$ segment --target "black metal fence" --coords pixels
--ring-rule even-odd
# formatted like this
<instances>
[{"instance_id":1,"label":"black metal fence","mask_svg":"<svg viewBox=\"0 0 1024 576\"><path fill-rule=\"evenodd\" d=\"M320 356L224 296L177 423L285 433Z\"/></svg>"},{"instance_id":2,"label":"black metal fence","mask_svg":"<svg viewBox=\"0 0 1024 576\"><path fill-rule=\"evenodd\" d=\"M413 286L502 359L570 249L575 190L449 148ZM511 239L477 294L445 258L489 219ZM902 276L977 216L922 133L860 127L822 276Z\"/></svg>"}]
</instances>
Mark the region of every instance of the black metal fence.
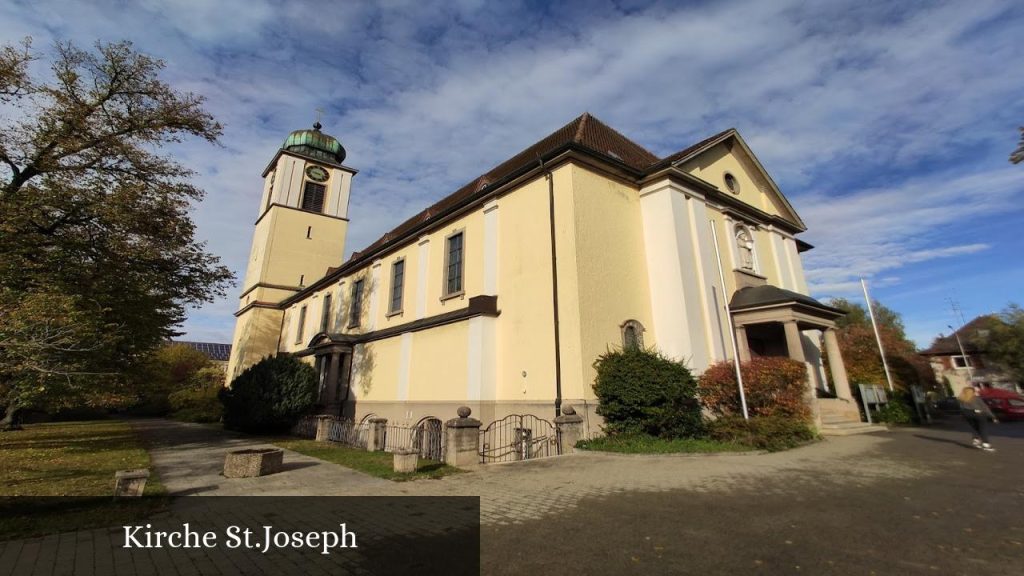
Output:
<instances>
[{"instance_id":1,"label":"black metal fence","mask_svg":"<svg viewBox=\"0 0 1024 576\"><path fill-rule=\"evenodd\" d=\"M481 431L480 454L482 463L518 461L550 456L555 456L560 454L556 427L549 421L529 414L525 415L510 415L493 422Z\"/></svg>"},{"instance_id":2,"label":"black metal fence","mask_svg":"<svg viewBox=\"0 0 1024 576\"><path fill-rule=\"evenodd\" d=\"M304 438L316 438L318 423L323 419L328 419L327 440L366 450L370 442L371 435L377 435L375 442L376 449L391 452L398 450L416 450L422 458L443 461L445 449L445 430L442 421L432 417L424 418L413 426L394 424L366 419L357 423L350 419L328 416L307 415L301 418L291 430L292 435Z\"/></svg>"}]
</instances>

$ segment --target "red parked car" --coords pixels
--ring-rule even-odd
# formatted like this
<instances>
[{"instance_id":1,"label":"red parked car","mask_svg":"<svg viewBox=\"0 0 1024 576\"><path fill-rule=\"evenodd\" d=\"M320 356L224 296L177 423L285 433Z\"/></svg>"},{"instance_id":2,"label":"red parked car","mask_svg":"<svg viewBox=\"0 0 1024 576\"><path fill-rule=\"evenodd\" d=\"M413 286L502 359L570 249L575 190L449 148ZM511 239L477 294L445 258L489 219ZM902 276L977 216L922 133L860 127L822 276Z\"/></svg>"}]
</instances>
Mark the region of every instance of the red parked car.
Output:
<instances>
[{"instance_id":1,"label":"red parked car","mask_svg":"<svg viewBox=\"0 0 1024 576\"><path fill-rule=\"evenodd\" d=\"M980 395L999 420L1024 420L1024 396L1008 391L992 388L985 388L980 391Z\"/></svg>"}]
</instances>

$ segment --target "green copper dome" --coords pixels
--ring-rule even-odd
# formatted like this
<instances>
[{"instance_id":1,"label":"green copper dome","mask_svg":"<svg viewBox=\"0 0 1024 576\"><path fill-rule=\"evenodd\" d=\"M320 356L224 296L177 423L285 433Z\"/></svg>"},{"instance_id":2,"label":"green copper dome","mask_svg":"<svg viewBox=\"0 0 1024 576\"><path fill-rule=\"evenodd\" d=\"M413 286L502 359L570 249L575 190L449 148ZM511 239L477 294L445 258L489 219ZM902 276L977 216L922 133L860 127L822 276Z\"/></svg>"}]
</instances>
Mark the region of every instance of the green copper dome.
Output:
<instances>
[{"instance_id":1,"label":"green copper dome","mask_svg":"<svg viewBox=\"0 0 1024 576\"><path fill-rule=\"evenodd\" d=\"M289 135L282 146L283 150L291 151L301 155L308 156L340 164L344 161L346 154L345 149L337 139L320 131L321 126L318 121L312 129L294 131Z\"/></svg>"}]
</instances>

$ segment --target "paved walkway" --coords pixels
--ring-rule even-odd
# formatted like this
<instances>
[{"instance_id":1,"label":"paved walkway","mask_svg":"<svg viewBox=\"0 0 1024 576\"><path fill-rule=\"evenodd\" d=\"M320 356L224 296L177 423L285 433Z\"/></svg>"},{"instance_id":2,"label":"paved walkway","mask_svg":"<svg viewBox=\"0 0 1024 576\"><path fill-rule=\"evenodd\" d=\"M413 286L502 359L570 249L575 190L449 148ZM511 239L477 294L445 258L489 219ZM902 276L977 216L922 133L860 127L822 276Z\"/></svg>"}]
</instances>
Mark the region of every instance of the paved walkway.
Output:
<instances>
[{"instance_id":1,"label":"paved walkway","mask_svg":"<svg viewBox=\"0 0 1024 576\"><path fill-rule=\"evenodd\" d=\"M231 449L269 447L258 439L229 433L215 427L164 420L139 420L132 423L149 447L155 471L172 495L442 495L481 496L481 522L505 525L557 514L576 507L583 499L628 492L659 492L682 489L702 493L717 492L757 485L761 480L784 473L805 484L821 481L824 472L832 485L865 486L882 479L922 477L933 472L886 455L883 446L891 440L886 433L833 438L798 449L771 454L625 455L602 453L584 453L525 462L486 465L465 473L439 479L400 483L383 480L291 451L285 451L285 472L259 478L229 479L220 475L225 453Z\"/></svg>"},{"instance_id":2,"label":"paved walkway","mask_svg":"<svg viewBox=\"0 0 1024 576\"><path fill-rule=\"evenodd\" d=\"M263 448L271 446L258 438L225 431L218 426L186 423L162 419L138 419L129 422L141 437L149 452L155 473L171 495L262 496L308 495L343 495L375 487L382 489L393 483L288 450L284 452L284 472L263 477L229 479L221 475L225 455L228 451L249 448Z\"/></svg>"},{"instance_id":3,"label":"paved walkway","mask_svg":"<svg viewBox=\"0 0 1024 576\"><path fill-rule=\"evenodd\" d=\"M662 573L995 574L1014 573L1024 552L1024 522L1019 514L1024 502L1024 422L995 427L996 453L991 455L971 448L965 426L954 418L943 425L837 438L777 454L640 456L588 453L520 463L490 465L442 479L395 484L288 451L284 473L253 479L226 479L219 475L225 451L266 444L210 427L155 420L132 423L149 443L155 469L171 493L197 495L470 495L481 497L483 573L546 573L567 569L592 574ZM42 566L43 570L18 570L16 574L56 574L34 560L50 558L56 549L92 548L104 531L90 531L0 545L0 574L19 565ZM234 574L230 566L214 567L203 573Z\"/></svg>"}]
</instances>

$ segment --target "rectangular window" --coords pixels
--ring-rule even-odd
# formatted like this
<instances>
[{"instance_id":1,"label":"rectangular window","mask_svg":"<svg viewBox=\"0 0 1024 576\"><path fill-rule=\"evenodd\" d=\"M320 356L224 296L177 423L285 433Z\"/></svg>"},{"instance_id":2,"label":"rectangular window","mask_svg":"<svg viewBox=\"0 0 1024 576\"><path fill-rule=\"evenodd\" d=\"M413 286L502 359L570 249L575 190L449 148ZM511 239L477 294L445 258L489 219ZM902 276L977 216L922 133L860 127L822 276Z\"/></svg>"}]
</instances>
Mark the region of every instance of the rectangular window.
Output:
<instances>
[{"instance_id":1,"label":"rectangular window","mask_svg":"<svg viewBox=\"0 0 1024 576\"><path fill-rule=\"evenodd\" d=\"M332 296L328 293L323 297L322 315L320 331L323 332L327 332L329 327L331 310Z\"/></svg>"},{"instance_id":2,"label":"rectangular window","mask_svg":"<svg viewBox=\"0 0 1024 576\"><path fill-rule=\"evenodd\" d=\"M953 356L952 359L954 367L960 369L966 369L969 364L972 368L974 363L970 361L968 357L966 360L964 356Z\"/></svg>"},{"instance_id":3,"label":"rectangular window","mask_svg":"<svg viewBox=\"0 0 1024 576\"><path fill-rule=\"evenodd\" d=\"M391 297L389 307L389 314L396 314L402 311L403 301L404 277L404 259L400 259L393 263L392 269L391 290Z\"/></svg>"},{"instance_id":4,"label":"rectangular window","mask_svg":"<svg viewBox=\"0 0 1024 576\"><path fill-rule=\"evenodd\" d=\"M322 212L325 194L325 186L312 182L306 182L302 199L301 209L316 212Z\"/></svg>"},{"instance_id":5,"label":"rectangular window","mask_svg":"<svg viewBox=\"0 0 1024 576\"><path fill-rule=\"evenodd\" d=\"M302 342L304 335L305 323L307 308L304 304L301 308L299 315L296 332L295 343L298 344Z\"/></svg>"},{"instance_id":6,"label":"rectangular window","mask_svg":"<svg viewBox=\"0 0 1024 576\"><path fill-rule=\"evenodd\" d=\"M361 308L361 304L363 293L363 286L364 282L361 278L352 285L351 300L351 307L349 313L349 320L348 327L350 328L359 326L360 322Z\"/></svg>"},{"instance_id":7,"label":"rectangular window","mask_svg":"<svg viewBox=\"0 0 1024 576\"><path fill-rule=\"evenodd\" d=\"M454 296L463 293L463 233L459 232L449 236L446 240L445 281L445 287L444 297Z\"/></svg>"}]
</instances>

